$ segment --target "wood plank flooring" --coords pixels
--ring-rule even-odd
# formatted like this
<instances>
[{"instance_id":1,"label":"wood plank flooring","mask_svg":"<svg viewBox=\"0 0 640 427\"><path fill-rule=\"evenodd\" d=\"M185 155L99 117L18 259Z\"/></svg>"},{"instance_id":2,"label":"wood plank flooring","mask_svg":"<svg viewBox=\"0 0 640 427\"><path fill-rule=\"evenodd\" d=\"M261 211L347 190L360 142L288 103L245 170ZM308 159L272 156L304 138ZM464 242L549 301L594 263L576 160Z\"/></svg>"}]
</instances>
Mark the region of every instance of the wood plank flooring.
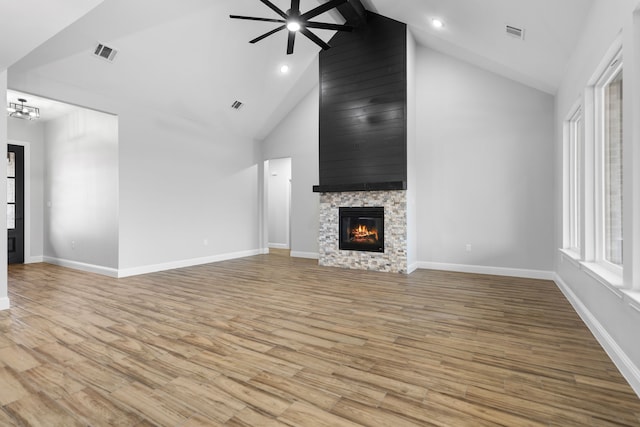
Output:
<instances>
[{"instance_id":1,"label":"wood plank flooring","mask_svg":"<svg viewBox=\"0 0 640 427\"><path fill-rule=\"evenodd\" d=\"M552 282L432 271L418 271L409 276L318 267L315 261L268 254L247 258L123 279L112 279L45 264L9 267L9 285L12 309L0 313L0 425L63 426L441 426L640 426L640 401Z\"/></svg>"}]
</instances>

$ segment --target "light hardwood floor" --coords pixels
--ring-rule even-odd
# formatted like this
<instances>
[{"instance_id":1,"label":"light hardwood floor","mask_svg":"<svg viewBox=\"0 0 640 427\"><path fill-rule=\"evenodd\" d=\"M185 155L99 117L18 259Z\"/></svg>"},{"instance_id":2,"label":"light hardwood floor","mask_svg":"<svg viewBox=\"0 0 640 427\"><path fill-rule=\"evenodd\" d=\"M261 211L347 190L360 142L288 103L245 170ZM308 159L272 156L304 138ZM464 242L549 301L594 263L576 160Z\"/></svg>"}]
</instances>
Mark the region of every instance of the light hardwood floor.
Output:
<instances>
[{"instance_id":1,"label":"light hardwood floor","mask_svg":"<svg viewBox=\"0 0 640 427\"><path fill-rule=\"evenodd\" d=\"M640 401L552 282L420 270L409 276L317 267L315 261L268 255L116 280L44 264L9 267L11 310L0 313L0 425L67 426L357 426L640 426Z\"/></svg>"}]
</instances>

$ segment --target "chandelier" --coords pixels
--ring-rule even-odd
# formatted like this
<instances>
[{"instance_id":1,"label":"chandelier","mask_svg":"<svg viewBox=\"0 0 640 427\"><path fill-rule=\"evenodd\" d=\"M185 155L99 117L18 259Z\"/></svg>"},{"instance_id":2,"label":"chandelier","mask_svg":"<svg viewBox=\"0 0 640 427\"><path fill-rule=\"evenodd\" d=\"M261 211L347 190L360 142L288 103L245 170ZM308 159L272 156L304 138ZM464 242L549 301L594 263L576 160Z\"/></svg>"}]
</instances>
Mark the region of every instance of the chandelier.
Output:
<instances>
[{"instance_id":1,"label":"chandelier","mask_svg":"<svg viewBox=\"0 0 640 427\"><path fill-rule=\"evenodd\" d=\"M39 108L26 105L27 100L23 98L18 99L19 104L17 103L10 102L7 108L10 117L12 117L29 120L36 120L40 117L40 113Z\"/></svg>"}]
</instances>

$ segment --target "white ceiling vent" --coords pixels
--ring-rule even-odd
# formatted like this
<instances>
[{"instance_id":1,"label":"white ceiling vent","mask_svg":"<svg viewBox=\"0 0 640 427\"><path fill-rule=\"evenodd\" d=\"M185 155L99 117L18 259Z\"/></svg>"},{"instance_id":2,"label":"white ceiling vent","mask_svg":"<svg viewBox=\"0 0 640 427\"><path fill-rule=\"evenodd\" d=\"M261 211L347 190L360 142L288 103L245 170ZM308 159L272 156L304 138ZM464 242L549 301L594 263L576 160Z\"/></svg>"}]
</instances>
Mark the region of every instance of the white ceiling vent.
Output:
<instances>
[{"instance_id":1,"label":"white ceiling vent","mask_svg":"<svg viewBox=\"0 0 640 427\"><path fill-rule=\"evenodd\" d=\"M107 46L99 42L93 52L94 56L109 62L113 62L118 52L116 49Z\"/></svg>"},{"instance_id":2,"label":"white ceiling vent","mask_svg":"<svg viewBox=\"0 0 640 427\"><path fill-rule=\"evenodd\" d=\"M241 102L237 100L232 103L231 108L237 110L241 109L244 104Z\"/></svg>"},{"instance_id":3,"label":"white ceiling vent","mask_svg":"<svg viewBox=\"0 0 640 427\"><path fill-rule=\"evenodd\" d=\"M524 33L525 33L524 29L509 25L505 25L506 34L512 37L524 40Z\"/></svg>"}]
</instances>

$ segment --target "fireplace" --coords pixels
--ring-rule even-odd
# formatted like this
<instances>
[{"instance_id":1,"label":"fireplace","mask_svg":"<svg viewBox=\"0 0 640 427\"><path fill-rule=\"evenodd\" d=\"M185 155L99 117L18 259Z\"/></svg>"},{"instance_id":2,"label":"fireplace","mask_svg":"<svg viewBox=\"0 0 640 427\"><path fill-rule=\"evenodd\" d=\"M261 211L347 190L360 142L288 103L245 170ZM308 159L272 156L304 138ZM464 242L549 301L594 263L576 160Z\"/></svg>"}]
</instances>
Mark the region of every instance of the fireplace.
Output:
<instances>
[{"instance_id":1,"label":"fireplace","mask_svg":"<svg viewBox=\"0 0 640 427\"><path fill-rule=\"evenodd\" d=\"M324 192L320 194L319 265L323 266L406 274L408 270L407 243L407 190L383 190L378 191ZM371 230L364 230L357 225L359 223L367 228L375 228L378 244L363 243L353 240L366 240L366 236L376 237ZM350 238L349 228L354 228L358 231L356 239Z\"/></svg>"},{"instance_id":2,"label":"fireplace","mask_svg":"<svg viewBox=\"0 0 640 427\"><path fill-rule=\"evenodd\" d=\"M384 252L384 207L339 207L339 250L346 250L376 252Z\"/></svg>"}]
</instances>

